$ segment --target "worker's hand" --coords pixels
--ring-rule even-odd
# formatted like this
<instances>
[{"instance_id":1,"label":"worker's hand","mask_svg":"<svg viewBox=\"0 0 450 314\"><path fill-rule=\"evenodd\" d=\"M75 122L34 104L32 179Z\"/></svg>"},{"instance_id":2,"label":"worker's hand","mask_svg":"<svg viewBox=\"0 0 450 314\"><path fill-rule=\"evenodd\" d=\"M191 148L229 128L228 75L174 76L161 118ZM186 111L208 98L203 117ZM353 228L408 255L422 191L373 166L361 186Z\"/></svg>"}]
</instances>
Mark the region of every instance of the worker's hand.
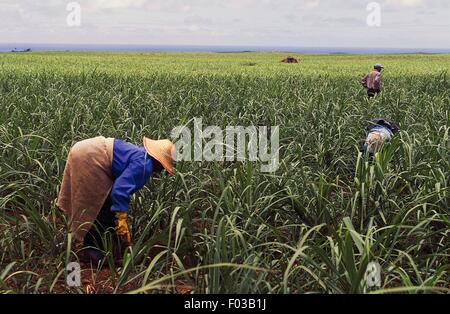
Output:
<instances>
[{"instance_id":1,"label":"worker's hand","mask_svg":"<svg viewBox=\"0 0 450 314\"><path fill-rule=\"evenodd\" d=\"M132 239L131 238L131 234L129 230L127 219L128 217L126 212L118 212L115 214L116 220L116 232L122 241L126 246L131 246Z\"/></svg>"}]
</instances>

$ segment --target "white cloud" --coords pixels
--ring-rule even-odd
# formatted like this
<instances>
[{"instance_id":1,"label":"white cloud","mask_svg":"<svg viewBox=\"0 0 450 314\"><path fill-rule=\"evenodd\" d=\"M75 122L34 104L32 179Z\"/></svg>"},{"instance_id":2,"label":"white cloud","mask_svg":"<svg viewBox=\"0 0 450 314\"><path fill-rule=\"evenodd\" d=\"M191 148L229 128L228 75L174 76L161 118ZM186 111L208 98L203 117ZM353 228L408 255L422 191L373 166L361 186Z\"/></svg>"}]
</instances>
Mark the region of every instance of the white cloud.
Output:
<instances>
[{"instance_id":1,"label":"white cloud","mask_svg":"<svg viewBox=\"0 0 450 314\"><path fill-rule=\"evenodd\" d=\"M365 23L367 14L366 5L373 0L48 0L44 1L26 0L0 0L0 42L35 42L50 43L54 42L77 43L182 44L198 44L292 46L378 46L391 47L396 46L437 47L450 46L450 8L450 0L377 0L382 5L382 26L376 29L369 29ZM82 9L82 24L80 28L68 28L65 23L67 14L66 4L71 1L78 1Z\"/></svg>"},{"instance_id":2,"label":"white cloud","mask_svg":"<svg viewBox=\"0 0 450 314\"><path fill-rule=\"evenodd\" d=\"M422 5L425 2L422 0L387 0L387 2L388 4L406 6L412 6L410 7Z\"/></svg>"},{"instance_id":3,"label":"white cloud","mask_svg":"<svg viewBox=\"0 0 450 314\"><path fill-rule=\"evenodd\" d=\"M188 28L190 31L195 32L201 29L198 25L190 25Z\"/></svg>"},{"instance_id":4,"label":"white cloud","mask_svg":"<svg viewBox=\"0 0 450 314\"><path fill-rule=\"evenodd\" d=\"M320 2L320 0L307 0L305 4L306 7L309 8L313 8L319 6Z\"/></svg>"},{"instance_id":5,"label":"white cloud","mask_svg":"<svg viewBox=\"0 0 450 314\"><path fill-rule=\"evenodd\" d=\"M123 8L121 9L128 8L139 7L143 5L148 1L144 0L91 0L90 2L92 7L98 9L112 9Z\"/></svg>"}]
</instances>

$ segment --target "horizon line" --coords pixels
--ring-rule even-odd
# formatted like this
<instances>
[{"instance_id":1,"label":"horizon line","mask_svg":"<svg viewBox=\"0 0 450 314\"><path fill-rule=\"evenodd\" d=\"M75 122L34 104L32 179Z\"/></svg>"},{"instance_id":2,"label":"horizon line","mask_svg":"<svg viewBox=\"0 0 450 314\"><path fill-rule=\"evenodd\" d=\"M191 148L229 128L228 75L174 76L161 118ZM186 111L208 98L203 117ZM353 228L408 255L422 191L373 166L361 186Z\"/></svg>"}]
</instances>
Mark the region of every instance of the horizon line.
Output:
<instances>
[{"instance_id":1,"label":"horizon line","mask_svg":"<svg viewBox=\"0 0 450 314\"><path fill-rule=\"evenodd\" d=\"M118 46L154 46L193 47L259 47L264 48L271 47L278 48L276 47L284 48L282 47L299 48L348 48L375 49L428 49L443 50L450 49L450 47L398 47L376 46L353 46L349 45L345 46L326 46L322 45L314 46L307 45L303 46L297 45L286 45L254 44L221 44L175 44L153 43L84 43L73 43L61 42L63 43L45 42L0 42L1 45L14 44L18 44L23 45L27 44L32 45L75 45L98 46L104 45L107 46L117 45Z\"/></svg>"},{"instance_id":2,"label":"horizon line","mask_svg":"<svg viewBox=\"0 0 450 314\"><path fill-rule=\"evenodd\" d=\"M3 46L3 53L7 47L12 51L18 49L33 48L28 46L34 46L41 51L82 51L79 49L64 49L64 45L68 48L74 47L81 48L85 47L88 48L112 48L117 47L124 50L118 50L124 52L128 51L133 52L133 48L157 48L150 51L171 52L182 52L182 48L198 49L190 52L282 52L303 53L295 50L326 50L324 51L306 51L306 53L356 53L360 50L372 50L376 53L440 53L450 53L450 47L446 48L402 47L384 47L362 46L314 46L262 45L242 45L240 44L226 45L187 44L148 44L106 43L35 43L29 42L25 43L15 42L0 42L0 46ZM108 49L104 50L100 49L87 49L90 51L108 51ZM178 48L174 51L169 49L157 49L160 48ZM51 48L48 50L42 49L38 46L45 46L41 48ZM60 49L51 49L52 45ZM344 50L357 50L348 52ZM226 50L220 51L220 47ZM132 48L129 50L125 49L128 47ZM362 51L365 54L370 53ZM232 51L229 49L237 49Z\"/></svg>"}]
</instances>

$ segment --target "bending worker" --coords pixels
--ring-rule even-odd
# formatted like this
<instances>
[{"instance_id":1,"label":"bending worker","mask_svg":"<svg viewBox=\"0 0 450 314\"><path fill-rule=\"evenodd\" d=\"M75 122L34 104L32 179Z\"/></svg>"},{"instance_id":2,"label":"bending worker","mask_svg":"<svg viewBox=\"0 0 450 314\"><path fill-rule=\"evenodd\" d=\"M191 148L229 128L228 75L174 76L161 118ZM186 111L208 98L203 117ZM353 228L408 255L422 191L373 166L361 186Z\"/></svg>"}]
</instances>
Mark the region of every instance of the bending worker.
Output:
<instances>
[{"instance_id":1,"label":"bending worker","mask_svg":"<svg viewBox=\"0 0 450 314\"><path fill-rule=\"evenodd\" d=\"M368 133L362 149L364 153L370 154L374 154L379 151L386 142L390 141L395 134L399 132L400 128L399 128L398 124L391 120L384 118L379 118L377 119L370 120L368 125L366 129Z\"/></svg>"},{"instance_id":2,"label":"bending worker","mask_svg":"<svg viewBox=\"0 0 450 314\"><path fill-rule=\"evenodd\" d=\"M121 140L99 136L78 142L71 148L65 168L60 191L57 202L57 207L64 212L68 220L69 229L73 236L76 250L82 248L80 258L97 263L104 256L102 252L104 235L109 232L113 235L113 254L116 259L120 259L126 247L131 246L132 240L127 218L127 213L132 194L142 188L154 173L158 173L165 169L172 175L175 175L173 167L173 155L176 148L170 140L152 140L144 137L142 146L134 145Z\"/></svg>"},{"instance_id":3,"label":"bending worker","mask_svg":"<svg viewBox=\"0 0 450 314\"><path fill-rule=\"evenodd\" d=\"M367 94L369 99L373 97L377 94L381 92L381 72L384 67L380 64L375 64L374 66L374 70L368 74L362 79L361 83L367 90Z\"/></svg>"}]
</instances>

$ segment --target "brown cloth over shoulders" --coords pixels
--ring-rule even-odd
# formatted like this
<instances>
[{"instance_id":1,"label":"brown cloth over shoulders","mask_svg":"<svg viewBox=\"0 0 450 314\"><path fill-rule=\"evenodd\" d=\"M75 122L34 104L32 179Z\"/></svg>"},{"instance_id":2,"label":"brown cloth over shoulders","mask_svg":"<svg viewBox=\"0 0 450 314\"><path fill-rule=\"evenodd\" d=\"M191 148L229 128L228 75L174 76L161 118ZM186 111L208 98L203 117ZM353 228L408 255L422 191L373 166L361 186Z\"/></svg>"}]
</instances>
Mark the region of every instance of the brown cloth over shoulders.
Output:
<instances>
[{"instance_id":1,"label":"brown cloth over shoulders","mask_svg":"<svg viewBox=\"0 0 450 314\"><path fill-rule=\"evenodd\" d=\"M77 142L71 149L66 163L60 191L56 205L58 208L64 212L68 220L69 228L74 237L76 247L83 243L83 239L95 220L110 192L113 184L112 171L113 148L114 138L97 137Z\"/></svg>"},{"instance_id":2,"label":"brown cloth over shoulders","mask_svg":"<svg viewBox=\"0 0 450 314\"><path fill-rule=\"evenodd\" d=\"M361 82L366 88L376 90L380 90L381 86L381 73L377 71L374 70L363 78Z\"/></svg>"}]
</instances>

